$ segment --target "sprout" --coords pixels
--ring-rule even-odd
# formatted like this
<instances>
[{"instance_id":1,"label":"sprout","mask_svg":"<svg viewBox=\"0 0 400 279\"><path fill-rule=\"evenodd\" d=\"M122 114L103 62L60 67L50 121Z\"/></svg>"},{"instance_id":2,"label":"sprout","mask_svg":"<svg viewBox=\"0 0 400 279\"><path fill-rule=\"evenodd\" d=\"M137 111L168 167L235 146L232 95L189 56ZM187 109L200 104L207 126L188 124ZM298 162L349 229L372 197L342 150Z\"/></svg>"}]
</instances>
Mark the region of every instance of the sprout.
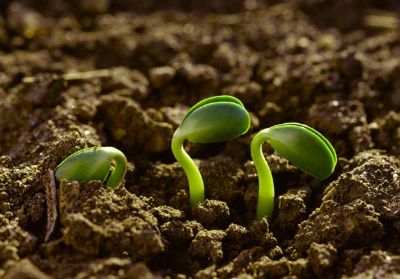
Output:
<instances>
[{"instance_id":1,"label":"sprout","mask_svg":"<svg viewBox=\"0 0 400 279\"><path fill-rule=\"evenodd\" d=\"M274 184L271 172L262 152L262 144L267 140L278 154L279 154L301 170L310 175L322 180L328 177L333 173L337 160L336 152L330 143L321 133L306 125L298 123L283 123L260 131L253 139L251 145L251 155L256 168L259 179L259 187L257 209L257 218L261 218L265 216L271 217L273 212L274 202Z\"/></svg>"},{"instance_id":2,"label":"sprout","mask_svg":"<svg viewBox=\"0 0 400 279\"><path fill-rule=\"evenodd\" d=\"M185 151L183 145L185 140L195 143L212 143L230 140L238 137L248 131L250 124L250 119L249 114L244 107L240 100L230 96L217 96L202 100L191 108L186 114L180 125L174 134L171 146L173 154L184 170L189 182L189 188L190 202L191 208L198 203L204 201L204 184L200 173L196 165Z\"/></svg>"},{"instance_id":3,"label":"sprout","mask_svg":"<svg viewBox=\"0 0 400 279\"><path fill-rule=\"evenodd\" d=\"M81 183L85 183L94 180L99 180L107 186L114 189L119 187L121 185L127 169L127 160L123 153L119 150L113 147L89 147L76 152L65 159L55 168L55 176L58 181L66 180L71 181L77 181Z\"/></svg>"}]
</instances>

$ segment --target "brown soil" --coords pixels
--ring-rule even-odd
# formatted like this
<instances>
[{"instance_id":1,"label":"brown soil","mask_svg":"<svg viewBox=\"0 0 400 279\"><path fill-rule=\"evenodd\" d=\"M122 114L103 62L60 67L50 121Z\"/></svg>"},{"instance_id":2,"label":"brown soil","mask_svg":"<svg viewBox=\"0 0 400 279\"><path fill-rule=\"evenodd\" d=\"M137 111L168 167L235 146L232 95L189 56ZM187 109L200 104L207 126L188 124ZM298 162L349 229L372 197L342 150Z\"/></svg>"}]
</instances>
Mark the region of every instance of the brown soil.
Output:
<instances>
[{"instance_id":1,"label":"brown soil","mask_svg":"<svg viewBox=\"0 0 400 279\"><path fill-rule=\"evenodd\" d=\"M297 1L218 0L214 1L100 0L47 1L41 0L2 0L0 8L0 277L9 278L297 278L393 278L400 273L400 138L400 4L397 0ZM315 127L331 140L339 156L336 172L326 181L318 181L300 172L266 146L265 151L276 182L276 209L272 220L254 220L257 184L254 167L250 159L249 144L254 133L263 128L286 121L303 122ZM207 200L193 210L189 209L187 180L181 168L174 160L170 150L171 136L188 108L202 98L226 93L240 98L251 113L252 127L248 135L227 143L208 145L187 144L186 149L199 163L206 187ZM65 157L83 147L112 144L128 156L129 166L124 188L114 191L94 182L83 185L74 182L57 185L57 223L49 242L44 241L46 233L49 173Z\"/></svg>"}]
</instances>

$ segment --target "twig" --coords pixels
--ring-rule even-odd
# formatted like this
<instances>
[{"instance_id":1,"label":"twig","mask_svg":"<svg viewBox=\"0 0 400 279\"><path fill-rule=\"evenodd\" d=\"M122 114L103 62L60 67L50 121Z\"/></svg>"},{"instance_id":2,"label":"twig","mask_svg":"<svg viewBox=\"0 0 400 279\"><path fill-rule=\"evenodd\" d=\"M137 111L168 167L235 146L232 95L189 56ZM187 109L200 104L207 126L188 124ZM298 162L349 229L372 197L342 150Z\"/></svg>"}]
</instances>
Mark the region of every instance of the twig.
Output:
<instances>
[{"instance_id":1,"label":"twig","mask_svg":"<svg viewBox=\"0 0 400 279\"><path fill-rule=\"evenodd\" d=\"M45 184L46 191L47 213L47 217L46 232L44 240L46 242L49 240L54 230L58 215L57 210L57 204L56 187L54 175L53 171L49 168L49 183Z\"/></svg>"},{"instance_id":2,"label":"twig","mask_svg":"<svg viewBox=\"0 0 400 279\"><path fill-rule=\"evenodd\" d=\"M60 75L55 74L52 79L62 79L68 81L76 80L89 79L95 78L108 77L111 75L111 71L107 69L103 69L101 70L97 70L81 72L76 72L68 73ZM32 83L38 80L38 77L34 76L27 76L29 77L24 77L22 81L24 83Z\"/></svg>"},{"instance_id":3,"label":"twig","mask_svg":"<svg viewBox=\"0 0 400 279\"><path fill-rule=\"evenodd\" d=\"M378 10L372 10L365 16L364 23L365 25L371 27L387 29L398 29L400 25L400 21L398 16L395 13Z\"/></svg>"}]
</instances>

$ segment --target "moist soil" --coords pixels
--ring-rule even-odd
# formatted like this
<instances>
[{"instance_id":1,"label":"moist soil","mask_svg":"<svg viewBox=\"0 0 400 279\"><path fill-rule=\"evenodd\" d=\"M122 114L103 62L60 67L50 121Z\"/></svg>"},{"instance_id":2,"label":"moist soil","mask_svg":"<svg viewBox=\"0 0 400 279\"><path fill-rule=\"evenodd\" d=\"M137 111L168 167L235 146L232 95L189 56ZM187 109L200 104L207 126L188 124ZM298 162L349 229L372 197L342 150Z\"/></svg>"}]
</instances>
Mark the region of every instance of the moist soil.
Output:
<instances>
[{"instance_id":1,"label":"moist soil","mask_svg":"<svg viewBox=\"0 0 400 279\"><path fill-rule=\"evenodd\" d=\"M399 20L400 5L398 1L261 1L251 0L185 1L128 0L18 1L3 0L0 6L0 277L9 278L387 278L400 278L400 45ZM270 219L254 219L257 194L257 177L250 155L249 145L254 134L262 128L288 121L304 122L320 131L332 142L339 156L335 173L327 180L319 181L300 172L265 144L264 151L274 176L277 192L274 216ZM252 125L248 134L226 143L204 145L187 143L186 149L199 165L206 187L206 201L190 210L188 200L188 184L182 169L175 161L170 150L171 137L188 108L201 99L220 94L227 94L240 98L251 113ZM86 184L63 182L52 187L51 171L67 156L82 148L99 145L117 147L126 154L129 164L124 187L113 191L95 181ZM48 225L54 222L54 232L48 235Z\"/></svg>"}]
</instances>

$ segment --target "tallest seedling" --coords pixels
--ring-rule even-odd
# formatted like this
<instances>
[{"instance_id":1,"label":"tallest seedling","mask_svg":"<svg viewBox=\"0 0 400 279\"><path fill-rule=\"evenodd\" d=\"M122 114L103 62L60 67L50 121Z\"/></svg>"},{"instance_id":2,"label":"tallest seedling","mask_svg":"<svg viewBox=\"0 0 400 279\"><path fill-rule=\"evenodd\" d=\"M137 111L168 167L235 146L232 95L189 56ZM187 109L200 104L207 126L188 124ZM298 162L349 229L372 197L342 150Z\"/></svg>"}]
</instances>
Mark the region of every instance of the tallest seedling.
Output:
<instances>
[{"instance_id":1,"label":"tallest seedling","mask_svg":"<svg viewBox=\"0 0 400 279\"><path fill-rule=\"evenodd\" d=\"M175 132L173 137L171 146L173 154L184 170L189 182L189 187L190 203L191 207L204 200L205 193L203 180L199 170L194 162L185 151L183 145L185 140L195 143L212 143L230 140L238 137L247 132L250 126L250 119L249 114L244 107L240 100L230 96L218 96L205 99L196 104L188 111L177 130Z\"/></svg>"}]
</instances>

